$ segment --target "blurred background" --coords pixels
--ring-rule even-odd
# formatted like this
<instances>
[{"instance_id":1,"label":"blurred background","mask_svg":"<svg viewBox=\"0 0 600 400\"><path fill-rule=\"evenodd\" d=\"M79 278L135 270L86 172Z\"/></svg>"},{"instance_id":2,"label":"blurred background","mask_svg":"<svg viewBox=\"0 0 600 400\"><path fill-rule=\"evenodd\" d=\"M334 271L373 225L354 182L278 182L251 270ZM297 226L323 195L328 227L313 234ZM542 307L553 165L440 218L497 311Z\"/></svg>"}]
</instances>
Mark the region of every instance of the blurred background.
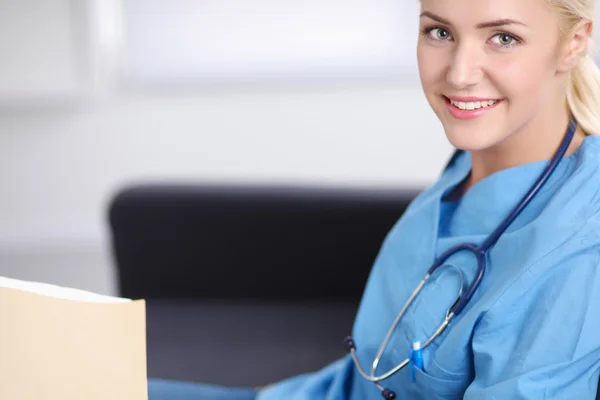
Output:
<instances>
[{"instance_id":1,"label":"blurred background","mask_svg":"<svg viewBox=\"0 0 600 400\"><path fill-rule=\"evenodd\" d=\"M99 293L148 298L148 375L231 385L261 385L303 372L312 371L343 355L341 340L349 333L362 288L382 239L417 191L434 181L452 153L442 129L420 90L415 53L418 1L381 0L0 0L0 275L79 288ZM258 194L239 187L262 188Z\"/></svg>"},{"instance_id":2,"label":"blurred background","mask_svg":"<svg viewBox=\"0 0 600 400\"><path fill-rule=\"evenodd\" d=\"M397 187L405 185L426 185L435 178L451 153L442 130L420 91L415 56L418 3L387 0L252 0L0 0L0 275L73 286L108 294L117 294L114 268L110 253L106 219L107 204L119 189L134 182L153 181L247 182L320 185L330 187Z\"/></svg>"}]
</instances>

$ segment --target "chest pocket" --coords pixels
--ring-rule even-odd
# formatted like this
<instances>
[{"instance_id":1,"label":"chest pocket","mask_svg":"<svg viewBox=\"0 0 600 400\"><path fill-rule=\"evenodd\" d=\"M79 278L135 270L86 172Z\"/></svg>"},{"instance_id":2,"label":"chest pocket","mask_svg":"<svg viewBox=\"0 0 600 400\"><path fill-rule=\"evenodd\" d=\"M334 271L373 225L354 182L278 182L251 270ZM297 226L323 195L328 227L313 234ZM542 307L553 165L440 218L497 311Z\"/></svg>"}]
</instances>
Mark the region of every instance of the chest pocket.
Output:
<instances>
[{"instance_id":1,"label":"chest pocket","mask_svg":"<svg viewBox=\"0 0 600 400\"><path fill-rule=\"evenodd\" d=\"M465 377L459 378L450 376L442 378L432 375L419 369L415 369L415 382L410 381L407 388L411 393L405 398L416 399L439 400L447 400L462 399L465 391L468 385L468 381Z\"/></svg>"},{"instance_id":2,"label":"chest pocket","mask_svg":"<svg viewBox=\"0 0 600 400\"><path fill-rule=\"evenodd\" d=\"M413 382L409 368L405 367L380 384L396 392L398 399L423 400L457 400L462 399L467 388L472 380L469 374L461 375L452 374L440 369L434 361L426 364L423 370L415 369L415 381ZM388 359L384 368L388 369L392 368L392 360ZM390 351L395 357L399 356L395 350ZM398 362L402 360L396 359L393 362Z\"/></svg>"},{"instance_id":3,"label":"chest pocket","mask_svg":"<svg viewBox=\"0 0 600 400\"><path fill-rule=\"evenodd\" d=\"M438 342L434 342L423 351L424 365L423 370L416 368L414 369L415 379L413 383L409 367L407 366L381 384L397 393L399 399L424 400L457 400L462 399L466 390L472 379L468 373L455 373L444 370L437 363L432 355L438 346ZM400 353L396 348L390 351L392 356L390 361L396 365L406 358L405 355Z\"/></svg>"}]
</instances>

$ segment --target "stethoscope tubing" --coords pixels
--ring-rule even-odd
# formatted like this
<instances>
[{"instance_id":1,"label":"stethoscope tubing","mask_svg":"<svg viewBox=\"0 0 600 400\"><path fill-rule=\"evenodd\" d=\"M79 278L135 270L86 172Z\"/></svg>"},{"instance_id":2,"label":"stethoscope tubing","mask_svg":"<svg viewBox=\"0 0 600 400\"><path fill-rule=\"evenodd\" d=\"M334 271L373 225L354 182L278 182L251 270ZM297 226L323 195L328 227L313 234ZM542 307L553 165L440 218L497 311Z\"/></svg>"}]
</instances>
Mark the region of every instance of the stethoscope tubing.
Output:
<instances>
[{"instance_id":1,"label":"stethoscope tubing","mask_svg":"<svg viewBox=\"0 0 600 400\"><path fill-rule=\"evenodd\" d=\"M472 297L482 281L485 271L485 260L487 253L511 224L527 206L548 180L564 156L574 136L577 126L575 119L571 118L567 132L558 149L544 170L533 185L495 230L479 245L471 243L466 243L453 247L445 252L435 260L425 276L419 283L398 314L380 345L373 362L370 375L365 372L356 354L356 346L352 337L347 337L344 341L344 346L349 352L360 375L366 380L375 383L383 392L394 393L380 386L379 382L387 379L406 366L409 362L408 357L395 367L380 375L375 375L378 365L397 326L408 309L432 275L445 266L452 266L458 271L461 277L461 287L457 299L448 310L445 318L435 331L422 346L423 350L430 345L437 337L443 333L450 324L453 318L461 313ZM462 271L454 265L445 263L451 256L462 251L471 252L477 259L477 270L472 281L464 293ZM447 168L457 159L459 152L458 150L452 157Z\"/></svg>"}]
</instances>

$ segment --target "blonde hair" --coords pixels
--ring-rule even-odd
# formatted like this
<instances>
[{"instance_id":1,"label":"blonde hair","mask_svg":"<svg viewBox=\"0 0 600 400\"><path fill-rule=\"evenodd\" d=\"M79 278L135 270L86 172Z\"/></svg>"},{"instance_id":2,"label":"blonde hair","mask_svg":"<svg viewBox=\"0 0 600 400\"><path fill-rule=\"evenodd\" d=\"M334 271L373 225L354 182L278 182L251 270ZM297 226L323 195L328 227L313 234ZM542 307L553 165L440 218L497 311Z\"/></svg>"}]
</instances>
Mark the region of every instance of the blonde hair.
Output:
<instances>
[{"instance_id":1,"label":"blonde hair","mask_svg":"<svg viewBox=\"0 0 600 400\"><path fill-rule=\"evenodd\" d=\"M567 99L569 109L583 131L588 135L600 135L600 69L595 63L589 52L580 59L578 64L570 71L568 76ZM594 20L594 0L545 0L551 9L559 13L559 18L562 24L561 29L564 33L570 32L581 19Z\"/></svg>"}]
</instances>

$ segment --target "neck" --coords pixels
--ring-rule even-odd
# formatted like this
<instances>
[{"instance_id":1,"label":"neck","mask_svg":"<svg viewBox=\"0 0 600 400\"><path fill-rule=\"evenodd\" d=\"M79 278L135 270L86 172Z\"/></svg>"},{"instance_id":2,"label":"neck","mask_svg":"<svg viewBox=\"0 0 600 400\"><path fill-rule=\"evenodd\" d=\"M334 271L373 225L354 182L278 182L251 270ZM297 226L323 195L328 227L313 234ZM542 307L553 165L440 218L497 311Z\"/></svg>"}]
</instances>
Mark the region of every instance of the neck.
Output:
<instances>
[{"instance_id":1,"label":"neck","mask_svg":"<svg viewBox=\"0 0 600 400\"><path fill-rule=\"evenodd\" d=\"M557 118L538 118L531 121L506 139L486 149L471 152L472 162L472 170L463 188L463 193L483 179L501 170L529 163L551 159L558 149L566 134L571 115L567 111L559 113ZM565 156L573 154L580 146L585 136L582 130L578 127Z\"/></svg>"}]
</instances>

